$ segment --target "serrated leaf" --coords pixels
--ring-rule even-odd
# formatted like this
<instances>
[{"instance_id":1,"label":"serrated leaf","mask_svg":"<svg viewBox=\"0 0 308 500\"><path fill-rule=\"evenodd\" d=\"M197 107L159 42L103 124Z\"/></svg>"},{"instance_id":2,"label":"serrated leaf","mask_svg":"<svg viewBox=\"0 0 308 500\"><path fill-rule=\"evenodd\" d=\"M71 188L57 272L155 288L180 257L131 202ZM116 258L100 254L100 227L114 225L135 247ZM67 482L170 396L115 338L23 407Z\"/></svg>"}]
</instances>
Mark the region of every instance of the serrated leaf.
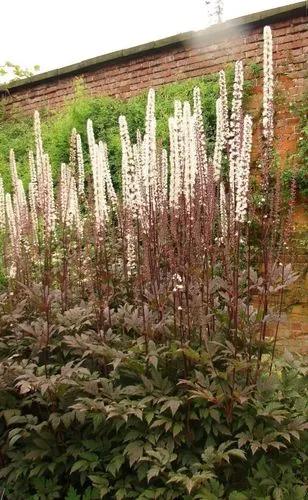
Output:
<instances>
[{"instance_id":1,"label":"serrated leaf","mask_svg":"<svg viewBox=\"0 0 308 500\"><path fill-rule=\"evenodd\" d=\"M114 476L112 477L116 477L116 476L124 462L125 462L125 459L123 455L116 455L116 456L112 458L112 459L107 466L106 469L109 472Z\"/></svg>"},{"instance_id":2,"label":"serrated leaf","mask_svg":"<svg viewBox=\"0 0 308 500\"><path fill-rule=\"evenodd\" d=\"M139 461L143 454L143 443L139 441L137 441L128 444L125 449L124 452L128 457L129 459L129 463L131 467L138 461Z\"/></svg>"},{"instance_id":3,"label":"serrated leaf","mask_svg":"<svg viewBox=\"0 0 308 500\"><path fill-rule=\"evenodd\" d=\"M230 449L232 450L228 450L228 454L229 454L238 458L243 459L241 460L246 460L246 456L244 451L240 449Z\"/></svg>"},{"instance_id":4,"label":"serrated leaf","mask_svg":"<svg viewBox=\"0 0 308 500\"><path fill-rule=\"evenodd\" d=\"M81 500L81 497L77 492L71 485L70 487L65 498L65 500Z\"/></svg>"},{"instance_id":5,"label":"serrated leaf","mask_svg":"<svg viewBox=\"0 0 308 500\"><path fill-rule=\"evenodd\" d=\"M79 461L75 462L71 468L70 473L71 475L74 472L82 470L86 470L88 467L88 463L84 460L77 460Z\"/></svg>"},{"instance_id":6,"label":"serrated leaf","mask_svg":"<svg viewBox=\"0 0 308 500\"><path fill-rule=\"evenodd\" d=\"M158 476L160 472L160 468L158 466L154 466L148 471L147 476L148 483L153 477L157 477Z\"/></svg>"},{"instance_id":7,"label":"serrated leaf","mask_svg":"<svg viewBox=\"0 0 308 500\"><path fill-rule=\"evenodd\" d=\"M182 431L184 426L183 427L183 423L179 422L177 422L173 425L172 429L173 437L175 437Z\"/></svg>"},{"instance_id":8,"label":"serrated leaf","mask_svg":"<svg viewBox=\"0 0 308 500\"><path fill-rule=\"evenodd\" d=\"M170 409L172 414L173 417L181 405L182 404L180 400L174 399L169 399L162 405L161 412L165 411L166 409Z\"/></svg>"}]
</instances>

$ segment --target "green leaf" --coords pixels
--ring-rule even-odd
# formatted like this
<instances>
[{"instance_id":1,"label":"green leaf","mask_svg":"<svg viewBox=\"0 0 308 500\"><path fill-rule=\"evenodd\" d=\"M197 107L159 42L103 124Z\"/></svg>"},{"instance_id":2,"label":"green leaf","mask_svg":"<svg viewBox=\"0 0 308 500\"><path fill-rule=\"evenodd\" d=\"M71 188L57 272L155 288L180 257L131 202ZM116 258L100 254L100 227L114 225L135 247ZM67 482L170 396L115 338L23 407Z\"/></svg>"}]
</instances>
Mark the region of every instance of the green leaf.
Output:
<instances>
[{"instance_id":1,"label":"green leaf","mask_svg":"<svg viewBox=\"0 0 308 500\"><path fill-rule=\"evenodd\" d=\"M175 437L183 430L184 426L182 422L176 422L173 426L172 430L173 434L173 437Z\"/></svg>"},{"instance_id":2,"label":"green leaf","mask_svg":"<svg viewBox=\"0 0 308 500\"><path fill-rule=\"evenodd\" d=\"M131 467L133 465L138 461L139 461L143 454L143 443L140 441L134 441L136 442L129 443L126 447L124 451L124 453L128 455L129 459L129 463Z\"/></svg>"},{"instance_id":3,"label":"green leaf","mask_svg":"<svg viewBox=\"0 0 308 500\"><path fill-rule=\"evenodd\" d=\"M240 449L230 449L232 450L228 450L228 454L234 456L243 460L246 460L246 456L244 451Z\"/></svg>"},{"instance_id":4,"label":"green leaf","mask_svg":"<svg viewBox=\"0 0 308 500\"><path fill-rule=\"evenodd\" d=\"M12 447L18 440L22 438L22 434L18 434L20 433L16 434L10 439L9 440L9 446Z\"/></svg>"},{"instance_id":5,"label":"green leaf","mask_svg":"<svg viewBox=\"0 0 308 500\"><path fill-rule=\"evenodd\" d=\"M94 431L96 431L103 421L104 417L102 413L96 413L92 414L92 419Z\"/></svg>"},{"instance_id":6,"label":"green leaf","mask_svg":"<svg viewBox=\"0 0 308 500\"><path fill-rule=\"evenodd\" d=\"M71 468L70 474L77 471L84 471L88 469L88 462L84 460L77 460L79 461L75 462Z\"/></svg>"},{"instance_id":7,"label":"green leaf","mask_svg":"<svg viewBox=\"0 0 308 500\"><path fill-rule=\"evenodd\" d=\"M167 401L162 405L161 412L165 411L166 409L170 409L173 417L181 405L183 403L179 400L175 399L170 399Z\"/></svg>"},{"instance_id":8,"label":"green leaf","mask_svg":"<svg viewBox=\"0 0 308 500\"><path fill-rule=\"evenodd\" d=\"M89 475L89 478L92 482L93 486L98 489L100 496L100 498L103 498L109 491L109 483L107 479L103 476L95 475Z\"/></svg>"},{"instance_id":9,"label":"green leaf","mask_svg":"<svg viewBox=\"0 0 308 500\"><path fill-rule=\"evenodd\" d=\"M213 419L218 423L220 423L220 414L218 410L216 409L211 409L210 408L209 413L212 418Z\"/></svg>"},{"instance_id":10,"label":"green leaf","mask_svg":"<svg viewBox=\"0 0 308 500\"><path fill-rule=\"evenodd\" d=\"M106 469L109 472L114 476L112 477L116 477L121 467L125 461L125 459L123 455L116 455L116 456L112 458L112 459L107 466Z\"/></svg>"},{"instance_id":11,"label":"green leaf","mask_svg":"<svg viewBox=\"0 0 308 500\"><path fill-rule=\"evenodd\" d=\"M68 412L63 415L62 415L61 419L65 427L66 428L68 429L71 424L75 419L75 412L71 411L72 412Z\"/></svg>"},{"instance_id":12,"label":"green leaf","mask_svg":"<svg viewBox=\"0 0 308 500\"><path fill-rule=\"evenodd\" d=\"M65 500L81 500L81 497L77 492L71 485L70 487L65 498Z\"/></svg>"},{"instance_id":13,"label":"green leaf","mask_svg":"<svg viewBox=\"0 0 308 500\"><path fill-rule=\"evenodd\" d=\"M229 496L229 500L249 500L249 497L245 494L237 491L233 491Z\"/></svg>"},{"instance_id":14,"label":"green leaf","mask_svg":"<svg viewBox=\"0 0 308 500\"><path fill-rule=\"evenodd\" d=\"M160 472L160 468L158 466L154 466L148 471L147 476L148 483L153 477L157 477L158 476Z\"/></svg>"},{"instance_id":15,"label":"green leaf","mask_svg":"<svg viewBox=\"0 0 308 500\"><path fill-rule=\"evenodd\" d=\"M90 462L95 462L99 460L98 455L97 455L94 453L87 451L83 451L85 452L81 452L80 455L81 458Z\"/></svg>"}]
</instances>

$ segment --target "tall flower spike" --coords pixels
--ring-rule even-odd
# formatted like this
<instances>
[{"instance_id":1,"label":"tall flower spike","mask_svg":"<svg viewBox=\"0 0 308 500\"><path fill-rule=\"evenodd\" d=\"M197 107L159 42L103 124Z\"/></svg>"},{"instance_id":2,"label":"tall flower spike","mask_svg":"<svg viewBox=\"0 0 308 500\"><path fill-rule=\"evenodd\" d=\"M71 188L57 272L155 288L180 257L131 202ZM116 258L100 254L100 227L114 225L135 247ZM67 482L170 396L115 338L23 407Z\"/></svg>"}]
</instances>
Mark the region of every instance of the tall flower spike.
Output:
<instances>
[{"instance_id":1,"label":"tall flower spike","mask_svg":"<svg viewBox=\"0 0 308 500\"><path fill-rule=\"evenodd\" d=\"M169 195L169 201L170 207L174 208L175 206L175 189L176 185L175 184L176 180L175 163L175 127L175 122L174 117L170 117L168 121L169 129L170 152L170 172Z\"/></svg>"},{"instance_id":2,"label":"tall flower spike","mask_svg":"<svg viewBox=\"0 0 308 500\"><path fill-rule=\"evenodd\" d=\"M21 232L26 232L28 223L29 221L29 214L27 201L25 192L22 181L21 179L18 179L17 190L15 197L16 195L16 215L18 209L18 219L17 219Z\"/></svg>"},{"instance_id":3,"label":"tall flower spike","mask_svg":"<svg viewBox=\"0 0 308 500\"><path fill-rule=\"evenodd\" d=\"M13 149L10 149L10 153L9 157L10 161L10 167L12 182L13 189L15 193L17 192L18 184L18 178L16 162L15 158L15 154Z\"/></svg>"},{"instance_id":4,"label":"tall flower spike","mask_svg":"<svg viewBox=\"0 0 308 500\"><path fill-rule=\"evenodd\" d=\"M108 211L106 199L106 180L105 161L103 148L96 144L93 129L92 121L89 119L87 122L87 129L89 152L92 170L95 214L95 222L97 234L99 238L102 238L106 223L108 219Z\"/></svg>"},{"instance_id":5,"label":"tall flower spike","mask_svg":"<svg viewBox=\"0 0 308 500\"><path fill-rule=\"evenodd\" d=\"M246 217L248 202L247 200L248 196L249 181L250 165L250 161L252 142L252 119L250 115L246 115L244 119L243 134L243 138L240 157L240 161L238 167L238 171L236 179L237 183L236 191L237 189L236 212L236 220L240 222L244 222Z\"/></svg>"},{"instance_id":6,"label":"tall flower spike","mask_svg":"<svg viewBox=\"0 0 308 500\"><path fill-rule=\"evenodd\" d=\"M157 197L158 181L158 177L156 155L156 129L155 106L155 93L154 89L150 89L148 95L145 125L145 134L143 143L144 159L144 179L146 183L145 189L147 202L149 205L150 201L154 206Z\"/></svg>"},{"instance_id":7,"label":"tall flower spike","mask_svg":"<svg viewBox=\"0 0 308 500\"><path fill-rule=\"evenodd\" d=\"M78 194L80 195L84 195L85 189L85 181L84 162L82 146L80 134L77 134L76 139L77 162L78 168Z\"/></svg>"},{"instance_id":8,"label":"tall flower spike","mask_svg":"<svg viewBox=\"0 0 308 500\"><path fill-rule=\"evenodd\" d=\"M6 219L5 216L5 194L4 190L3 179L1 175L0 176L0 230L6 229L5 228Z\"/></svg>"},{"instance_id":9,"label":"tall flower spike","mask_svg":"<svg viewBox=\"0 0 308 500\"><path fill-rule=\"evenodd\" d=\"M95 159L94 164L92 168L93 176L94 193L96 226L98 236L101 238L103 234L108 217L108 211L106 199L106 178L104 166L104 159L103 152L99 145L95 144Z\"/></svg>"},{"instance_id":10,"label":"tall flower spike","mask_svg":"<svg viewBox=\"0 0 308 500\"><path fill-rule=\"evenodd\" d=\"M96 160L95 147L95 139L93 129L93 125L92 120L88 119L87 122L87 134L89 151L90 159L92 165L92 167Z\"/></svg>"},{"instance_id":11,"label":"tall flower spike","mask_svg":"<svg viewBox=\"0 0 308 500\"><path fill-rule=\"evenodd\" d=\"M40 198L44 196L44 154L42 138L41 131L41 125L39 112L35 110L34 115L34 131L36 151L37 176L38 182L40 201L40 206L45 202Z\"/></svg>"},{"instance_id":12,"label":"tall flower spike","mask_svg":"<svg viewBox=\"0 0 308 500\"><path fill-rule=\"evenodd\" d=\"M44 218L45 228L48 236L54 231L55 227L56 217L55 208L54 191L53 186L52 171L50 163L48 154L44 153L43 160L43 178L44 184L43 191L45 196L44 205L43 203L44 211Z\"/></svg>"},{"instance_id":13,"label":"tall flower spike","mask_svg":"<svg viewBox=\"0 0 308 500\"><path fill-rule=\"evenodd\" d=\"M29 185L29 197L30 213L31 217L32 229L33 239L36 244L38 240L38 219L36 205L36 200L35 191L32 182L30 182Z\"/></svg>"},{"instance_id":14,"label":"tall flower spike","mask_svg":"<svg viewBox=\"0 0 308 500\"><path fill-rule=\"evenodd\" d=\"M196 149L197 159L197 164L199 180L204 186L207 178L207 171L208 169L207 160L206 139L204 126L202 112L201 95L199 87L195 87L193 91L193 110L195 125L196 137L197 151Z\"/></svg>"},{"instance_id":15,"label":"tall flower spike","mask_svg":"<svg viewBox=\"0 0 308 500\"><path fill-rule=\"evenodd\" d=\"M16 264L18 256L20 255L20 232L15 216L11 196L8 192L6 195L6 215L8 224L9 236L12 249L13 253L13 263Z\"/></svg>"},{"instance_id":16,"label":"tall flower spike","mask_svg":"<svg viewBox=\"0 0 308 500\"><path fill-rule=\"evenodd\" d=\"M76 128L73 128L71 133L70 140L70 145L69 160L69 164L73 174L76 172L77 162L77 133Z\"/></svg>"},{"instance_id":17,"label":"tall flower spike","mask_svg":"<svg viewBox=\"0 0 308 500\"><path fill-rule=\"evenodd\" d=\"M190 210L191 205L194 192L196 173L197 167L196 163L197 157L196 158L195 129L195 118L191 114L190 104L188 102L184 102L183 109L183 136L184 158L184 194L186 202L187 209Z\"/></svg>"},{"instance_id":18,"label":"tall flower spike","mask_svg":"<svg viewBox=\"0 0 308 500\"><path fill-rule=\"evenodd\" d=\"M82 220L80 214L80 210L79 205L77 188L76 181L74 177L72 177L72 183L70 201L70 211L72 224L75 224L76 229L77 233L78 236L81 237L83 233L83 225Z\"/></svg>"},{"instance_id":19,"label":"tall flower spike","mask_svg":"<svg viewBox=\"0 0 308 500\"><path fill-rule=\"evenodd\" d=\"M274 88L273 65L273 49L272 34L270 26L264 26L264 42L263 65L264 70L263 91L263 137L271 143L273 139L274 134L273 117L273 96Z\"/></svg>"},{"instance_id":20,"label":"tall flower spike","mask_svg":"<svg viewBox=\"0 0 308 500\"><path fill-rule=\"evenodd\" d=\"M119 117L120 134L122 146L122 185L123 203L124 207L132 211L135 218L137 216L138 202L138 195L137 176L135 175L136 169L134 158L133 150L131 144L126 119L123 115Z\"/></svg>"},{"instance_id":21,"label":"tall flower spike","mask_svg":"<svg viewBox=\"0 0 308 500\"><path fill-rule=\"evenodd\" d=\"M221 97L219 97L216 102L216 138L214 150L213 161L214 173L214 177L215 181L218 181L220 177L222 158L222 152L224 145L224 138L223 115L223 109L222 104Z\"/></svg>"},{"instance_id":22,"label":"tall flower spike","mask_svg":"<svg viewBox=\"0 0 308 500\"><path fill-rule=\"evenodd\" d=\"M60 183L60 218L63 224L67 224L67 214L69 201L70 179L71 175L70 174L70 168L64 163L61 164Z\"/></svg>"},{"instance_id":23,"label":"tall flower spike","mask_svg":"<svg viewBox=\"0 0 308 500\"><path fill-rule=\"evenodd\" d=\"M220 214L221 230L223 239L226 239L228 230L227 216L226 205L226 197L224 184L222 181L220 184L220 189L219 193L220 197L219 202L220 210Z\"/></svg>"},{"instance_id":24,"label":"tall flower spike","mask_svg":"<svg viewBox=\"0 0 308 500\"><path fill-rule=\"evenodd\" d=\"M182 125L183 143L184 168L183 175L183 193L185 197L186 203L188 206L191 196L191 166L190 133L190 127L191 111L189 102L185 101L183 104L183 121Z\"/></svg>"},{"instance_id":25,"label":"tall flower spike","mask_svg":"<svg viewBox=\"0 0 308 500\"><path fill-rule=\"evenodd\" d=\"M115 212L117 211L117 207L118 203L117 197L113 184L110 169L108 158L108 153L107 144L105 143L100 142L99 145L101 149L102 157L103 157L105 174L108 199L110 202Z\"/></svg>"},{"instance_id":26,"label":"tall flower spike","mask_svg":"<svg viewBox=\"0 0 308 500\"><path fill-rule=\"evenodd\" d=\"M228 103L227 92L226 79L224 70L221 70L219 74L219 83L220 91L221 107L222 129L223 148L224 147L225 147L227 143L229 136L229 128L228 107Z\"/></svg>"},{"instance_id":27,"label":"tall flower spike","mask_svg":"<svg viewBox=\"0 0 308 500\"><path fill-rule=\"evenodd\" d=\"M167 199L168 193L168 156L167 151L166 149L162 149L161 154L161 190L162 200L164 203Z\"/></svg>"},{"instance_id":28,"label":"tall flower spike","mask_svg":"<svg viewBox=\"0 0 308 500\"><path fill-rule=\"evenodd\" d=\"M233 89L232 107L230 125L230 154L229 177L230 186L231 204L233 208L235 206L236 188L236 178L238 162L240 157L241 137L242 106L243 88L244 78L242 61L237 61L235 67L235 75Z\"/></svg>"},{"instance_id":29,"label":"tall flower spike","mask_svg":"<svg viewBox=\"0 0 308 500\"><path fill-rule=\"evenodd\" d=\"M34 156L33 151L29 150L29 161L30 177L30 181L32 185L32 187L33 195L36 206L38 205L38 187L37 174Z\"/></svg>"},{"instance_id":30,"label":"tall flower spike","mask_svg":"<svg viewBox=\"0 0 308 500\"><path fill-rule=\"evenodd\" d=\"M174 117L169 118L170 144L170 158L171 174L170 197L170 205L174 208L179 208L180 197L183 191L184 185L184 156L183 133L183 116L182 103L177 100L174 103Z\"/></svg>"}]
</instances>

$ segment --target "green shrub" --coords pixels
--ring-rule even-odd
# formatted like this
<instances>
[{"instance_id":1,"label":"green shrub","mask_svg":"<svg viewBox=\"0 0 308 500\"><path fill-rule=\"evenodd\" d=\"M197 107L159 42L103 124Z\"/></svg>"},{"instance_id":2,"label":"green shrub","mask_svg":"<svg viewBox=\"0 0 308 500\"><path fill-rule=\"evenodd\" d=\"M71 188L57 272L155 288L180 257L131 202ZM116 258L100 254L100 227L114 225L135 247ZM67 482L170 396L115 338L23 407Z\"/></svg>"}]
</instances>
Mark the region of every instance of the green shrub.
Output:
<instances>
[{"instance_id":1,"label":"green shrub","mask_svg":"<svg viewBox=\"0 0 308 500\"><path fill-rule=\"evenodd\" d=\"M0 387L0 442L2 466L0 473L0 483L8 500L43 499L168 499L206 499L227 498L231 500L258 499L304 499L308 448L303 431L307 414L307 380L305 367L301 359L288 354L276 362L272 375L268 376L266 358L261 368L264 372L255 389L245 387L245 359L240 356L235 366L232 347L211 341L204 350L195 342L183 350L179 341L171 340L168 344L150 341L147 353L144 339L140 334L140 311L127 303L111 314L112 329L103 338L96 332L95 305L82 303L62 314L60 304L54 299L52 310L52 322L48 358L43 347L45 323L39 313L40 307L32 293L15 307L9 305L8 297L1 300ZM236 369L236 383L233 395L229 393L228 379Z\"/></svg>"}]
</instances>

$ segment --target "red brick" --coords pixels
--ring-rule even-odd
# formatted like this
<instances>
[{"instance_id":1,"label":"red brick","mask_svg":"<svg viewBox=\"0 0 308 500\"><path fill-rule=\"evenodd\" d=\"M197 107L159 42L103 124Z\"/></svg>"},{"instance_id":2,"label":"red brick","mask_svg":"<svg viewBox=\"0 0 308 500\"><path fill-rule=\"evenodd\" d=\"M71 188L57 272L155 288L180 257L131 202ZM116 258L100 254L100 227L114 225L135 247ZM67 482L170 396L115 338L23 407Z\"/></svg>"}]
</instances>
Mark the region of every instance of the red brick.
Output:
<instances>
[{"instance_id":1,"label":"red brick","mask_svg":"<svg viewBox=\"0 0 308 500\"><path fill-rule=\"evenodd\" d=\"M48 82L34 84L27 88L12 89L9 94L2 97L8 113L16 113L17 108L32 115L34 109L48 106L50 109L62 106L72 97L77 78L83 78L85 86L90 95L106 95L126 98L135 95L151 86L157 87L163 84L218 72L229 64L240 58L247 60L245 74L253 78L252 83L254 87L253 94L249 107L258 120L260 116L260 107L262 100L262 76L255 80L248 69L251 62L262 63L263 41L262 25L247 25L217 37L215 41L197 35L195 40L164 47L106 63L98 67L82 71L77 75L69 75L53 79ZM308 47L307 17L302 17L272 21L274 44L274 65L277 82L277 87L284 97L286 103L296 102L301 99L307 76L305 66L307 61ZM292 115L288 107L276 111L276 132L278 148L283 158L296 148L298 119Z\"/></svg>"}]
</instances>

